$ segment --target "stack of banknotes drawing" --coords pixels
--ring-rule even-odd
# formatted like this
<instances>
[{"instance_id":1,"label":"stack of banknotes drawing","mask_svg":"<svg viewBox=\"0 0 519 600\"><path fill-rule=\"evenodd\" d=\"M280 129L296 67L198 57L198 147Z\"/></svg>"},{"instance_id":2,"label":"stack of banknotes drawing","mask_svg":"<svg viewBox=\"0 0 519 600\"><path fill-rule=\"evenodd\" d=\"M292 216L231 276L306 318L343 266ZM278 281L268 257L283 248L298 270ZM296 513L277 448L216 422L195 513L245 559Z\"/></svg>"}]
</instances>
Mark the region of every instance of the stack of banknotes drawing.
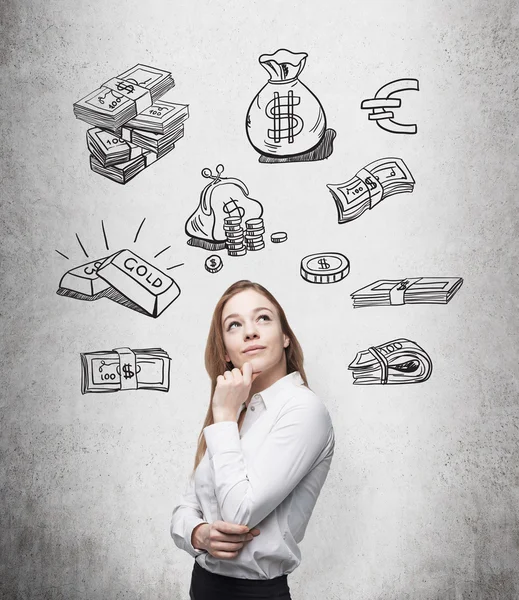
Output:
<instances>
[{"instance_id":1,"label":"stack of banknotes drawing","mask_svg":"<svg viewBox=\"0 0 519 600\"><path fill-rule=\"evenodd\" d=\"M81 387L82 393L100 393L115 392L121 390L133 390L144 389L168 392L169 388L170 372L170 357L162 348L134 349L123 347L107 351L81 353L81 364L82 368Z\"/></svg>"},{"instance_id":2,"label":"stack of banknotes drawing","mask_svg":"<svg viewBox=\"0 0 519 600\"><path fill-rule=\"evenodd\" d=\"M463 284L463 279L459 277L420 277L397 280L378 280L356 291L352 295L354 308L384 306L390 306L408 304L447 304Z\"/></svg>"},{"instance_id":3,"label":"stack of banknotes drawing","mask_svg":"<svg viewBox=\"0 0 519 600\"><path fill-rule=\"evenodd\" d=\"M141 64L137 64L123 73L103 83L100 87L77 102L73 105L75 117L95 126L87 131L86 140L90 155L90 166L93 171L121 184L125 184L153 163L173 150L177 141L184 136L184 122L189 116L188 105L174 103L159 98L176 85L170 72Z\"/></svg>"}]
</instances>

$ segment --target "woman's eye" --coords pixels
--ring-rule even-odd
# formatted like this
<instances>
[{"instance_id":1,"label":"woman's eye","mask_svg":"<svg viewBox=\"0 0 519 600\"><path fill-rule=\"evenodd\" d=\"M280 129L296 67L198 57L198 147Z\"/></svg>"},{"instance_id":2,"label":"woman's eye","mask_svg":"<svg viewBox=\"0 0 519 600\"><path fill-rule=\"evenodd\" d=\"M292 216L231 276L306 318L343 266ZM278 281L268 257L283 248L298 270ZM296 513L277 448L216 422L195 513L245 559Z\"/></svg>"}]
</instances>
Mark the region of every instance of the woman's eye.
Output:
<instances>
[{"instance_id":1,"label":"woman's eye","mask_svg":"<svg viewBox=\"0 0 519 600\"><path fill-rule=\"evenodd\" d=\"M270 320L270 318L267 314L263 314L258 317L260 319Z\"/></svg>"},{"instance_id":2,"label":"woman's eye","mask_svg":"<svg viewBox=\"0 0 519 600\"><path fill-rule=\"evenodd\" d=\"M239 325L239 322L235 321L234 321L229 324L228 329L229 330L233 328L234 328L235 325Z\"/></svg>"}]
</instances>

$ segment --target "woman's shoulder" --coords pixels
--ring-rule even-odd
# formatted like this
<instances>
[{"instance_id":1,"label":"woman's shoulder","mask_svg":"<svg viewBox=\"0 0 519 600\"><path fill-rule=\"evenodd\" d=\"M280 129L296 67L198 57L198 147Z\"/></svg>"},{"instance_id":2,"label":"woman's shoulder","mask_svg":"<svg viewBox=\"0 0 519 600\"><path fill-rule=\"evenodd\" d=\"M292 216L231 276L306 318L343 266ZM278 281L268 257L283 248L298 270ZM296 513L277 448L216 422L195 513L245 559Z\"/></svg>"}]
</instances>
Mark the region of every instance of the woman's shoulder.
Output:
<instances>
[{"instance_id":1,"label":"woman's shoulder","mask_svg":"<svg viewBox=\"0 0 519 600\"><path fill-rule=\"evenodd\" d=\"M330 416L325 403L320 396L313 390L303 384L294 386L293 395L292 397L286 405L288 409L299 407L306 409L310 415L323 418L330 420Z\"/></svg>"}]
</instances>

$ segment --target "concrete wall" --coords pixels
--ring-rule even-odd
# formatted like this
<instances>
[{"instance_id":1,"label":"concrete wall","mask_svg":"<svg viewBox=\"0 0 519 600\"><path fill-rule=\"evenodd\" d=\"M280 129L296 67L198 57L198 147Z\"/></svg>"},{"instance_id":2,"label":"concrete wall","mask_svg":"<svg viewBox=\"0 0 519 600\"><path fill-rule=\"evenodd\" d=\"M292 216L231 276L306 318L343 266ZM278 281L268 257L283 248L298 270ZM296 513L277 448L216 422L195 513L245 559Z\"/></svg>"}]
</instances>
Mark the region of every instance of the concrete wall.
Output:
<instances>
[{"instance_id":1,"label":"concrete wall","mask_svg":"<svg viewBox=\"0 0 519 600\"><path fill-rule=\"evenodd\" d=\"M432 2L417 0L330 2L254 1L32 2L2 3L1 172L1 328L0 598L186 600L193 560L173 545L169 532L170 512L190 473L198 434L209 402L209 381L203 368L203 352L212 309L226 286L243 277L261 282L279 298L303 346L310 384L328 406L336 432L336 454L302 546L303 564L288 577L294 600L468 600L511 600L519 597L517 309L517 39L519 14L516 2ZM85 136L88 124L75 119L71 105L104 81L139 62L171 70L177 83L171 99L191 106L184 137L172 153L122 187L90 171ZM282 47L310 54L302 79L318 96L337 135L334 152L327 161L286 165L262 165L244 135L247 106L267 79L257 57ZM216 276L204 270L205 251L187 247L184 226L206 182L200 171L223 162L226 175L241 178L264 207L267 232L287 230L289 241L237 260L224 256L224 268ZM103 299L89 304L55 294L64 272L87 261L76 239L77 233L91 259L106 255L101 220L112 250L129 248L151 261L158 251L170 246L155 262L162 269L184 262L171 272L183 293L157 320ZM172 358L170 392L80 393L80 353L119 347L163 347ZM392 196L354 222L339 225L333 200L325 184L346 181L369 162L384 156L403 157L417 182L413 193ZM430 354L435 369L427 383L401 386L354 386L347 366L359 350L399 337L415 340ZM463 276L464 286L447 306L424 305L353 310L349 294L377 279L424 276ZM403 77L418 78L421 91L402 93L401 121L418 123L418 135L395 135L380 130L359 106L385 83ZM351 260L351 275L334 285L311 285L298 276L301 257L322 250L342 252ZM145 217L137 242L132 240Z\"/></svg>"}]
</instances>

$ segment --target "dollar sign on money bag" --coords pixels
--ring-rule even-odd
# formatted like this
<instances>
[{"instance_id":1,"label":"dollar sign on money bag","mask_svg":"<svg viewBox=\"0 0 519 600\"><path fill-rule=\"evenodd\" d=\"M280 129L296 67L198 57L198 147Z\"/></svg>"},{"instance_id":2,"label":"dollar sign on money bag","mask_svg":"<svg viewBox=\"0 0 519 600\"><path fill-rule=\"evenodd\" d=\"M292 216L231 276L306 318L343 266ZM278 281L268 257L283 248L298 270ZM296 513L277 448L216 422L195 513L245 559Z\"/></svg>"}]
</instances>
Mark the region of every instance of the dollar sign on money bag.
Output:
<instances>
[{"instance_id":1,"label":"dollar sign on money bag","mask_svg":"<svg viewBox=\"0 0 519 600\"><path fill-rule=\"evenodd\" d=\"M269 74L270 78L266 85L259 91L249 107L246 118L246 130L248 138L253 147L262 155L277 157L297 156L313 149L321 142L326 130L326 117L322 106L316 96L298 79L305 65L307 53L294 53L282 48L271 55L265 54L260 56L259 61Z\"/></svg>"},{"instance_id":2,"label":"dollar sign on money bag","mask_svg":"<svg viewBox=\"0 0 519 600\"><path fill-rule=\"evenodd\" d=\"M135 373L132 371L131 366L129 363L127 363L123 365L122 369L124 374L124 378L126 379L130 379L134 377Z\"/></svg>"}]
</instances>

